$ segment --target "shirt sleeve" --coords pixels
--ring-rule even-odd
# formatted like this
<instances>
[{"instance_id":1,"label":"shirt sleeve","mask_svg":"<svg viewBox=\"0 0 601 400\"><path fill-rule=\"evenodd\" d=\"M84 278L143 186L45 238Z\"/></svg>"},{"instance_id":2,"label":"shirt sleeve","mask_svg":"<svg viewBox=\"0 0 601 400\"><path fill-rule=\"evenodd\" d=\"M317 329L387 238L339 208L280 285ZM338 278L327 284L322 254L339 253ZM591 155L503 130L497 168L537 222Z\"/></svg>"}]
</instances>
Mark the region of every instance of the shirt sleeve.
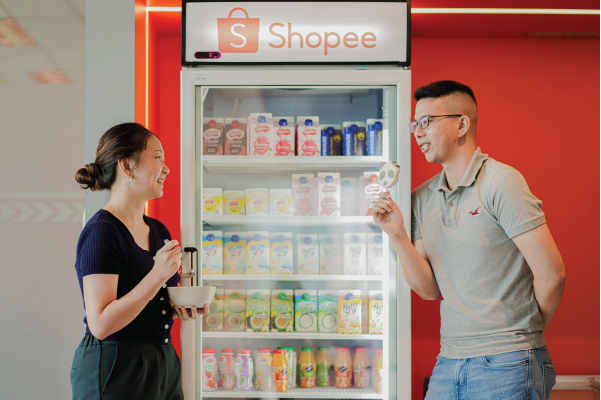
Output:
<instances>
[{"instance_id":1,"label":"shirt sleeve","mask_svg":"<svg viewBox=\"0 0 601 400\"><path fill-rule=\"evenodd\" d=\"M411 242L418 240L422 238L421 228L418 216L418 205L417 196L414 191L411 196L411 200L412 205L411 210Z\"/></svg>"},{"instance_id":2,"label":"shirt sleeve","mask_svg":"<svg viewBox=\"0 0 601 400\"><path fill-rule=\"evenodd\" d=\"M497 172L491 181L489 188L489 198L491 209L500 224L510 239L511 238L535 228L545 223L545 217L542 207L542 201L537 198L531 193L526 181L520 172L512 168L503 168Z\"/></svg>"},{"instance_id":3,"label":"shirt sleeve","mask_svg":"<svg viewBox=\"0 0 601 400\"><path fill-rule=\"evenodd\" d=\"M117 230L114 226L109 223L103 222L97 222L85 227L81 235L77 251L78 264L82 277L87 275L96 274L119 274L121 265L123 260L123 253Z\"/></svg>"}]
</instances>

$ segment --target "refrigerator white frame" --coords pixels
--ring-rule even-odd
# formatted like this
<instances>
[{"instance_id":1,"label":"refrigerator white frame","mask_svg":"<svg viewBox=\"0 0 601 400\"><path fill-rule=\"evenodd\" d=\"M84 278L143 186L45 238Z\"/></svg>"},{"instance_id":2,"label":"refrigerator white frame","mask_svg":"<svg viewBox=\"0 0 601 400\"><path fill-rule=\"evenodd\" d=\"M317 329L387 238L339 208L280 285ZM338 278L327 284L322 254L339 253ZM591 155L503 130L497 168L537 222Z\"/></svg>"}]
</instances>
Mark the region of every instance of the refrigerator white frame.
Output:
<instances>
[{"instance_id":1,"label":"refrigerator white frame","mask_svg":"<svg viewBox=\"0 0 601 400\"><path fill-rule=\"evenodd\" d=\"M181 89L181 237L182 247L197 246L195 235L196 225L196 159L197 155L196 140L196 86L242 87L311 86L325 87L358 86L396 86L396 110L384 110L384 117L391 113L396 117L397 147L397 161L404 177L395 188L398 202L405 219L405 228L410 232L410 219L411 185L410 180L411 154L410 150L411 138L408 127L411 113L411 70L392 67L371 67L365 68L323 67L217 67L197 68L183 67L180 77ZM396 386L392 376L389 377L388 399L411 399L411 299L410 292L397 257L396 284L396 340L388 338L389 349L396 352ZM201 358L200 336L195 333L201 330L201 319L181 323L182 388L186 399L201 399L199 383L196 378L196 360ZM189 272L190 261L184 261L181 272ZM183 286L190 285L190 279L182 281ZM193 284L199 285L196 276Z\"/></svg>"}]
</instances>

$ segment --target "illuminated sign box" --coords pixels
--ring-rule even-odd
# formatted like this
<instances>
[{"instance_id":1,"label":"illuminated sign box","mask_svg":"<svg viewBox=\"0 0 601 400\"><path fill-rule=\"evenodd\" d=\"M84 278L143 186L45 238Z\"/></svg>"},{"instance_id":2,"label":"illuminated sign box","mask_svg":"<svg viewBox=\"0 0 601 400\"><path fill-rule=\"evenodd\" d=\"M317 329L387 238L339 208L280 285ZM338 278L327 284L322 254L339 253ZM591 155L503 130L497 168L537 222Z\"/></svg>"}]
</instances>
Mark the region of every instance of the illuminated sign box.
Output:
<instances>
[{"instance_id":1,"label":"illuminated sign box","mask_svg":"<svg viewBox=\"0 0 601 400\"><path fill-rule=\"evenodd\" d=\"M184 0L182 6L182 65L234 64L390 64L409 65L410 34L409 3L399 1L381 2L209 2Z\"/></svg>"}]
</instances>

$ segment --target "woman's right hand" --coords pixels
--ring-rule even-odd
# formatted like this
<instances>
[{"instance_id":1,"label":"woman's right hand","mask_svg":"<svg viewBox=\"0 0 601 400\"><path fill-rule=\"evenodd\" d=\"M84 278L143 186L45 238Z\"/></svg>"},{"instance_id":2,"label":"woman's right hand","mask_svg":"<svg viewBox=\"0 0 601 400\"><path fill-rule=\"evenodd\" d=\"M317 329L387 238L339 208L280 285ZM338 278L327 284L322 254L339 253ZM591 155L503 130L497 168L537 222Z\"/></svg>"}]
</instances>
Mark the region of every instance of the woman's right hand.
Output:
<instances>
[{"instance_id":1,"label":"woman's right hand","mask_svg":"<svg viewBox=\"0 0 601 400\"><path fill-rule=\"evenodd\" d=\"M388 192L380 193L379 199L375 201L371 210L375 222L383 231L391 237L399 237L405 228L404 225L404 218L397 204L392 199Z\"/></svg>"},{"instance_id":2,"label":"woman's right hand","mask_svg":"<svg viewBox=\"0 0 601 400\"><path fill-rule=\"evenodd\" d=\"M154 258L155 261L153 269L161 277L163 281L166 281L178 272L181 265L181 256L182 258L181 248L177 240L166 241L164 246L156 254Z\"/></svg>"}]
</instances>

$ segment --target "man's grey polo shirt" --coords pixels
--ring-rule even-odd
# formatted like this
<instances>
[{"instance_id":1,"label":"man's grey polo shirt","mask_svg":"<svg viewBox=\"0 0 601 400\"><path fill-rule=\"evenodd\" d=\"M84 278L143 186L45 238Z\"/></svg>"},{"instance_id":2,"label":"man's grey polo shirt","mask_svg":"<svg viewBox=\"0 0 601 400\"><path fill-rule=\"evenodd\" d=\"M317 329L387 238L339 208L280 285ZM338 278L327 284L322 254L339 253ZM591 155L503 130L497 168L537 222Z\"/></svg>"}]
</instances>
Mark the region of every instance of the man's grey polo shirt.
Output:
<instances>
[{"instance_id":1,"label":"man's grey polo shirt","mask_svg":"<svg viewBox=\"0 0 601 400\"><path fill-rule=\"evenodd\" d=\"M448 187L445 170L412 191L412 241L422 239L443 298L440 308L441 318L441 356L454 359L469 358L537 348L546 344L542 331L543 322L534 293L532 272L512 238L545 223L542 202L532 195L523 176L513 168L489 158L477 148L459 185L452 192Z\"/></svg>"}]
</instances>

